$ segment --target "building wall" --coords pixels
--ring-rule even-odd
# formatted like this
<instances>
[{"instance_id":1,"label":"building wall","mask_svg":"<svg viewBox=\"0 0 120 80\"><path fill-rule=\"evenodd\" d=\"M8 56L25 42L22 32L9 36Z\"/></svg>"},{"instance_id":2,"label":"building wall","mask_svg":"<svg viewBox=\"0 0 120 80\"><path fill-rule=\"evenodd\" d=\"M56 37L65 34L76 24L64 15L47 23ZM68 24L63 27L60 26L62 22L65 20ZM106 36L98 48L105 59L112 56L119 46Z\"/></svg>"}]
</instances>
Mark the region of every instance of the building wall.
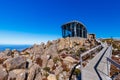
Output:
<instances>
[{"instance_id":1,"label":"building wall","mask_svg":"<svg viewBox=\"0 0 120 80\"><path fill-rule=\"evenodd\" d=\"M68 37L76 37L87 38L87 30L84 25L78 22L69 22L71 23L64 24L62 27L62 34L63 38Z\"/></svg>"}]
</instances>

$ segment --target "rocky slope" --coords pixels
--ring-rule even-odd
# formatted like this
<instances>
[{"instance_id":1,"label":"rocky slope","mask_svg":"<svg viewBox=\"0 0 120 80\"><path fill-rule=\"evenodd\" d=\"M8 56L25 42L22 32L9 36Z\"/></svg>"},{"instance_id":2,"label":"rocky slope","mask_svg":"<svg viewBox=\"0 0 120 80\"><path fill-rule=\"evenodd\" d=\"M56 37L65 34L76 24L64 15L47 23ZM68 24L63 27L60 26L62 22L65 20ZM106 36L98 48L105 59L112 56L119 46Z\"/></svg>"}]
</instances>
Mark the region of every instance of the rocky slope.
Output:
<instances>
[{"instance_id":1,"label":"rocky slope","mask_svg":"<svg viewBox=\"0 0 120 80\"><path fill-rule=\"evenodd\" d=\"M70 75L70 73L75 64L77 64L79 61L79 55L85 51L91 48L96 46L98 43L94 40L89 40L77 38L63 38L56 40L52 41L48 41L46 44L42 43L39 45L34 45L30 48L28 48L20 52L21 51L13 50L6 50L2 52L0 52L0 80L68 80ZM81 70L77 69L74 74L77 74L81 72L79 71Z\"/></svg>"}]
</instances>

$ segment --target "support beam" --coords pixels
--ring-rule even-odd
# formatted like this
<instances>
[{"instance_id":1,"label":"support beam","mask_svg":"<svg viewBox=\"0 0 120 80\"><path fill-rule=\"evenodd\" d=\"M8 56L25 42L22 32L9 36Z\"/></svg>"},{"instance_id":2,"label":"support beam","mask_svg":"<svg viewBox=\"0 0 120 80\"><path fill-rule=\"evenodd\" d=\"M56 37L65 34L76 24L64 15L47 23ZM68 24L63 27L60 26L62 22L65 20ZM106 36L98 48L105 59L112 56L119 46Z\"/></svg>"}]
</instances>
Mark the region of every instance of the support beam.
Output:
<instances>
[{"instance_id":1,"label":"support beam","mask_svg":"<svg viewBox=\"0 0 120 80\"><path fill-rule=\"evenodd\" d=\"M74 36L77 37L76 28L76 23L74 23Z\"/></svg>"},{"instance_id":2,"label":"support beam","mask_svg":"<svg viewBox=\"0 0 120 80\"><path fill-rule=\"evenodd\" d=\"M84 30L82 26L82 39L84 36Z\"/></svg>"}]
</instances>

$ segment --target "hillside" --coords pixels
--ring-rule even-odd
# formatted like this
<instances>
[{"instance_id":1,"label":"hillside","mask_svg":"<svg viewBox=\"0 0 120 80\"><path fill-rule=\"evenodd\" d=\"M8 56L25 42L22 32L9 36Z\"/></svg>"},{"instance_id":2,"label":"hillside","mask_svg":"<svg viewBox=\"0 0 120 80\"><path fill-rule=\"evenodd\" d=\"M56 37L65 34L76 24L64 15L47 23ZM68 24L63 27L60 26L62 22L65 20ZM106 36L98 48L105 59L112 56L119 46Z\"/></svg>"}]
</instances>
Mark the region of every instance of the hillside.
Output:
<instances>
[{"instance_id":1,"label":"hillside","mask_svg":"<svg viewBox=\"0 0 120 80\"><path fill-rule=\"evenodd\" d=\"M82 38L63 38L56 40L52 41L48 41L46 44L42 43L40 45L38 44L33 45L33 46L22 51L21 52L16 50L6 50L0 53L0 80L68 80L72 69L78 62L79 64L79 59L80 54L81 54L86 51L98 45L98 43L93 39L94 40L90 40ZM74 75L76 75L80 73L80 68L79 68L75 70Z\"/></svg>"}]
</instances>

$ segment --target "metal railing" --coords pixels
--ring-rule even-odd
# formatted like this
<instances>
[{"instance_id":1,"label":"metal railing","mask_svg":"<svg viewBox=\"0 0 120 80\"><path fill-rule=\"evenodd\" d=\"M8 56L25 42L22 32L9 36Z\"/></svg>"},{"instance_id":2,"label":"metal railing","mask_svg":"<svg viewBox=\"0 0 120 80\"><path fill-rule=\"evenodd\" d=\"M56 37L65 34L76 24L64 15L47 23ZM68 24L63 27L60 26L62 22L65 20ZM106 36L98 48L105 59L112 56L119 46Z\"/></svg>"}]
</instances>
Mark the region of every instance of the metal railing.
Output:
<instances>
[{"instance_id":1,"label":"metal railing","mask_svg":"<svg viewBox=\"0 0 120 80\"><path fill-rule=\"evenodd\" d=\"M107 61L108 61L115 66L120 69L120 64L113 60L107 57Z\"/></svg>"},{"instance_id":2,"label":"metal railing","mask_svg":"<svg viewBox=\"0 0 120 80\"><path fill-rule=\"evenodd\" d=\"M99 45L87 51L82 54L81 53L81 57L82 57L88 54L91 54L91 52L103 46L101 45Z\"/></svg>"}]
</instances>

